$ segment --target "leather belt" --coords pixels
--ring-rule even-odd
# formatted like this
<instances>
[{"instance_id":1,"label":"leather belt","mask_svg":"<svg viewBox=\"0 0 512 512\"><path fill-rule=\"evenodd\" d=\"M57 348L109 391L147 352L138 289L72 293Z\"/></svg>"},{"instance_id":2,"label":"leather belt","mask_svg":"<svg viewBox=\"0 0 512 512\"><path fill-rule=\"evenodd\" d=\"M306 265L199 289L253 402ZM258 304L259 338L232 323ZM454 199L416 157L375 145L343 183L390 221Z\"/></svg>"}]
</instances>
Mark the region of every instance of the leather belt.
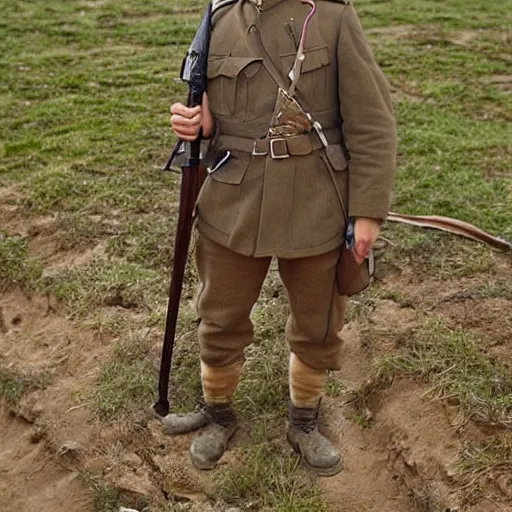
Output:
<instances>
[{"instance_id":1,"label":"leather belt","mask_svg":"<svg viewBox=\"0 0 512 512\"><path fill-rule=\"evenodd\" d=\"M220 135L218 145L221 150L231 150L249 153L254 156L269 156L274 159L283 159L292 156L304 156L324 147L324 144L316 132L293 136L277 138L253 139L227 135ZM329 144L339 144L342 138L340 130L336 128L323 131L322 133Z\"/></svg>"}]
</instances>

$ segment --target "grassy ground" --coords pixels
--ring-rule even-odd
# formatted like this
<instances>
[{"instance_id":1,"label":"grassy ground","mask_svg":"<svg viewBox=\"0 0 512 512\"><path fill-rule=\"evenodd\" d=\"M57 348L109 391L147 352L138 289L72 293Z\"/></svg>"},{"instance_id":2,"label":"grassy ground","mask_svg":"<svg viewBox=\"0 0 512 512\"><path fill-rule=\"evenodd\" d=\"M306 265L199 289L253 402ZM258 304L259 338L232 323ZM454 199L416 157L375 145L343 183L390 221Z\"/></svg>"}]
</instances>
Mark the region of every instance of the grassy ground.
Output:
<instances>
[{"instance_id":1,"label":"grassy ground","mask_svg":"<svg viewBox=\"0 0 512 512\"><path fill-rule=\"evenodd\" d=\"M162 331L178 199L179 175L159 172L173 141L168 124L168 106L185 95L185 88L176 78L182 57L198 23L201 1L79 1L36 0L5 3L0 28L0 105L4 115L0 128L0 200L5 223L0 228L0 291L21 287L27 293L57 298L60 310L78 324L116 338L108 360L101 361L94 384L84 395L103 422L119 421L153 399L159 339ZM400 150L393 209L400 212L456 216L512 240L512 83L509 51L512 1L388 1L358 0L356 4L380 64L392 83L400 138ZM286 406L286 349L281 342L287 305L281 284L272 272L256 310L256 342L248 353L245 376L236 403L253 429L244 451L245 470L222 470L218 476L218 497L235 506L252 503L253 510L327 510L320 492L275 439ZM509 430L512 423L510 367L481 348L486 344L470 329L451 325L440 311L436 319L422 318L416 331L399 350L376 362L378 386L404 375L432 382L434 394L453 400L470 419ZM428 303L385 279L415 270L418 282L479 278L470 291L475 300L512 300L510 283L500 279L501 264L487 248L442 236L388 225L384 233L390 243L382 261L382 282L351 305L350 319L364 319L378 300L391 300L403 306L429 307ZM174 405L180 410L194 406L200 394L195 336L196 323L190 303L197 283L194 268L188 270L173 386L181 392ZM459 464L460 481L481 485L481 477L497 467L510 468L510 438L500 434L492 441L467 446ZM30 390L45 388L46 379L20 373L0 359L0 394L13 403ZM115 489L94 483L99 510L114 510L118 499ZM56 265L54 256L80 255L95 251L83 264ZM343 387L334 376L328 394L338 397ZM37 227L40 219L51 219L51 229ZM378 337L372 330L365 331L371 345ZM368 424L361 415L354 420ZM276 463L275 451L283 457Z\"/></svg>"}]
</instances>

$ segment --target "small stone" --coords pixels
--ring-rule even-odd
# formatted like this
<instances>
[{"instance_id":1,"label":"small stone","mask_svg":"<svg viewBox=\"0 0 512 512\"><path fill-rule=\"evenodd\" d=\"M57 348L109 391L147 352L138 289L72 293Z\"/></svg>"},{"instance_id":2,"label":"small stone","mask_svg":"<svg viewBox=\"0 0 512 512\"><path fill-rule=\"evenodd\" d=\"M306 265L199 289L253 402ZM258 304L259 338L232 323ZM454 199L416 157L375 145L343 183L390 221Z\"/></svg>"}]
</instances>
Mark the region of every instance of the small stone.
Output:
<instances>
[{"instance_id":1,"label":"small stone","mask_svg":"<svg viewBox=\"0 0 512 512\"><path fill-rule=\"evenodd\" d=\"M123 455L122 460L123 463L133 468L137 468L141 466L143 463L142 459L136 454L134 453L127 453Z\"/></svg>"},{"instance_id":2,"label":"small stone","mask_svg":"<svg viewBox=\"0 0 512 512\"><path fill-rule=\"evenodd\" d=\"M31 433L30 438L30 442L34 444L36 444L40 442L44 437L44 432L42 429L38 428L37 428Z\"/></svg>"},{"instance_id":3,"label":"small stone","mask_svg":"<svg viewBox=\"0 0 512 512\"><path fill-rule=\"evenodd\" d=\"M57 452L57 456L62 456L66 454L74 453L79 452L82 448L82 447L78 442L74 441L68 441L61 445Z\"/></svg>"},{"instance_id":4,"label":"small stone","mask_svg":"<svg viewBox=\"0 0 512 512\"><path fill-rule=\"evenodd\" d=\"M119 512L140 512L138 511L137 510L123 507L122 507L120 507Z\"/></svg>"},{"instance_id":5,"label":"small stone","mask_svg":"<svg viewBox=\"0 0 512 512\"><path fill-rule=\"evenodd\" d=\"M86 461L84 466L86 470L91 472L98 473L102 473L106 470L107 466L106 462L102 459L98 457L99 458L96 458L90 459Z\"/></svg>"}]
</instances>

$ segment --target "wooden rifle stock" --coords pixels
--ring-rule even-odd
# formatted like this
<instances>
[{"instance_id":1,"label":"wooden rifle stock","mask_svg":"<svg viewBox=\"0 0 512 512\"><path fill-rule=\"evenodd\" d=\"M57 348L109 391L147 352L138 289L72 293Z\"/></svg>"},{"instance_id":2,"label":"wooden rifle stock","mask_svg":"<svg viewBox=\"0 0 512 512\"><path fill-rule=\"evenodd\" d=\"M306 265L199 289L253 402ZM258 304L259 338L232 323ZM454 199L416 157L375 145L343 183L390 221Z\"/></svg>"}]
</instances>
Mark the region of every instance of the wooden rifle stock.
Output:
<instances>
[{"instance_id":1,"label":"wooden rifle stock","mask_svg":"<svg viewBox=\"0 0 512 512\"><path fill-rule=\"evenodd\" d=\"M154 411L161 417L166 416L169 412L168 390L179 307L193 223L195 203L206 174L206 170L200 163L200 144L201 136L196 141L185 144L187 156L187 162L182 167L182 172L178 221L174 248L173 267L169 295L164 338L159 376L158 393L158 400L153 407ZM192 107L201 103L202 98L193 97L189 94L188 106Z\"/></svg>"}]
</instances>

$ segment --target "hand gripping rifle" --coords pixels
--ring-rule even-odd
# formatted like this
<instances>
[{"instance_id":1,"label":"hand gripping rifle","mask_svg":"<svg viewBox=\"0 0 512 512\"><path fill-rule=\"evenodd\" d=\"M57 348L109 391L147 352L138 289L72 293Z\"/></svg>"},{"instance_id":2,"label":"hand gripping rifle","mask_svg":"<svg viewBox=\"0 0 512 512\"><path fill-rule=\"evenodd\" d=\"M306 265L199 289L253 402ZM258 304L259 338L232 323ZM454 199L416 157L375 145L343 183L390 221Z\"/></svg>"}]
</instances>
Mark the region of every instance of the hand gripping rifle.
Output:
<instances>
[{"instance_id":1,"label":"hand gripping rifle","mask_svg":"<svg viewBox=\"0 0 512 512\"><path fill-rule=\"evenodd\" d=\"M174 157L178 152L178 148L183 144L185 148L186 161L182 167L182 174L178 222L174 249L173 268L169 296L158 388L158 401L152 406L158 416L165 417L169 411L168 389L179 306L188 251L190 242L193 220L194 206L205 175L205 170L201 165L200 145L201 134L194 142L179 142L163 169L168 171ZM181 73L181 79L188 83L189 88L187 106L194 107L201 104L207 81L206 75L211 26L212 5L210 2L191 45L183 62Z\"/></svg>"}]
</instances>

